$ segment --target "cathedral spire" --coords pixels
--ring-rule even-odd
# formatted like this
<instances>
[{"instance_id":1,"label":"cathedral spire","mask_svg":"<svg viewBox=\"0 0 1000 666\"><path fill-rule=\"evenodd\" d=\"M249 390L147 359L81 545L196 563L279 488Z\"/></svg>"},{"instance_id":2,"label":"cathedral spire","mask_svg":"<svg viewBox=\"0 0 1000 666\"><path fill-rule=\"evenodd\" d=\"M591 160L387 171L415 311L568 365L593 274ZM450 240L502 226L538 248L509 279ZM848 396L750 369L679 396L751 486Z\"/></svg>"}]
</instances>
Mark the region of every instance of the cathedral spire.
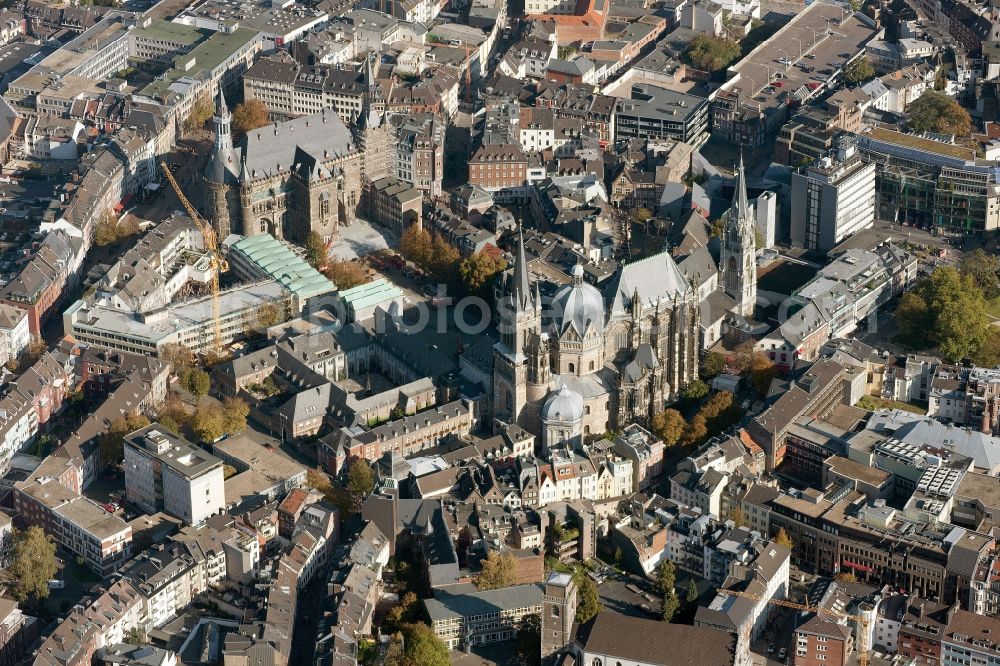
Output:
<instances>
[{"instance_id":1,"label":"cathedral spire","mask_svg":"<svg viewBox=\"0 0 1000 666\"><path fill-rule=\"evenodd\" d=\"M520 309L525 309L531 298L531 293L524 247L523 231L519 230L518 244L516 253L514 271L514 281L512 293L515 306Z\"/></svg>"},{"instance_id":2,"label":"cathedral spire","mask_svg":"<svg viewBox=\"0 0 1000 666\"><path fill-rule=\"evenodd\" d=\"M736 175L737 179L733 202L734 212L738 220L744 220L749 216L749 212L747 192L742 152L741 150L739 164Z\"/></svg>"}]
</instances>

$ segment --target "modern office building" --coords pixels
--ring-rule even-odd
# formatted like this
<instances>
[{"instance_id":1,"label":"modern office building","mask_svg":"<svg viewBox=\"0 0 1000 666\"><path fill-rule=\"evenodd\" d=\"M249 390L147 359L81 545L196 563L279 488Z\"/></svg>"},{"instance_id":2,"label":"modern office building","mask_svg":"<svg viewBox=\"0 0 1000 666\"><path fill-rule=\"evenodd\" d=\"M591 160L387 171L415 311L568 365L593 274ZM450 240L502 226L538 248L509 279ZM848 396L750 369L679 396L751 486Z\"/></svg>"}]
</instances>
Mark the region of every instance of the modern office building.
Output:
<instances>
[{"instance_id":1,"label":"modern office building","mask_svg":"<svg viewBox=\"0 0 1000 666\"><path fill-rule=\"evenodd\" d=\"M632 86L630 99L621 101L615 126L616 139L636 138L661 140L668 139L685 142L698 147L708 139L709 103L706 99L647 84L637 84Z\"/></svg>"},{"instance_id":2,"label":"modern office building","mask_svg":"<svg viewBox=\"0 0 1000 666\"><path fill-rule=\"evenodd\" d=\"M223 464L220 459L160 426L153 424L132 433L124 439L124 463L127 499L150 513L165 511L182 519L191 524L200 524L208 517L222 511L225 506L225 497Z\"/></svg>"},{"instance_id":3,"label":"modern office building","mask_svg":"<svg viewBox=\"0 0 1000 666\"><path fill-rule=\"evenodd\" d=\"M909 225L933 227L945 233L982 236L1000 230L1000 172L995 167L977 164L972 150L962 146L879 128L858 136L858 150L863 159L876 166L876 209L878 218Z\"/></svg>"},{"instance_id":4,"label":"modern office building","mask_svg":"<svg viewBox=\"0 0 1000 666\"><path fill-rule=\"evenodd\" d=\"M861 230L873 225L875 213L875 164L864 162L858 154L853 137L841 137L836 149L791 177L791 241L795 246L818 250L830 250L842 241Z\"/></svg>"}]
</instances>

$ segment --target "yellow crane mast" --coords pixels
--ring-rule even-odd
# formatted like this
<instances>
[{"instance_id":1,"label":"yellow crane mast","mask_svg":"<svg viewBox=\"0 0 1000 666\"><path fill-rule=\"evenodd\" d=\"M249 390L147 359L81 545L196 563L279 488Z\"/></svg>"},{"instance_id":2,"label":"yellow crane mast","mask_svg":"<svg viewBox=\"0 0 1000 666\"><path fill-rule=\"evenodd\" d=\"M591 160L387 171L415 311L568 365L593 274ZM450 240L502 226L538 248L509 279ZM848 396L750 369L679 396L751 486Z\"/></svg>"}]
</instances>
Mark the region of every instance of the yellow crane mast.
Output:
<instances>
[{"instance_id":1,"label":"yellow crane mast","mask_svg":"<svg viewBox=\"0 0 1000 666\"><path fill-rule=\"evenodd\" d=\"M185 195L175 179L166 162L161 161L161 169L166 177L181 203L199 230L203 237L206 247L210 254L212 275L211 280L212 311L214 334L214 351L217 357L221 357L223 353L220 314L220 272L227 269L226 263L219 253L217 239L214 229L202 219Z\"/></svg>"},{"instance_id":2,"label":"yellow crane mast","mask_svg":"<svg viewBox=\"0 0 1000 666\"><path fill-rule=\"evenodd\" d=\"M725 589L719 589L720 593L736 597L740 597L758 602L764 601L769 604L794 609L800 611L817 613L840 619L845 619L858 622L860 628L858 640L858 647L860 666L868 666L870 647L868 643L869 622L868 618L862 615L854 615L820 607L797 603L782 599L769 599L750 593Z\"/></svg>"}]
</instances>

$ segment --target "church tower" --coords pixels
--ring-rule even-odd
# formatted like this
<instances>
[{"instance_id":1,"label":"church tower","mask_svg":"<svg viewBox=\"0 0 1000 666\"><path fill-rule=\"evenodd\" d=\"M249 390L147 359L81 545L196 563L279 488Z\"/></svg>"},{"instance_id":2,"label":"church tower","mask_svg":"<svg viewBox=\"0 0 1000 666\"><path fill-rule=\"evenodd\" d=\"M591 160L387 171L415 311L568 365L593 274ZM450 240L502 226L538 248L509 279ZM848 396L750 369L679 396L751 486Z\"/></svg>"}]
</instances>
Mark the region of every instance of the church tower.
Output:
<instances>
[{"instance_id":1,"label":"church tower","mask_svg":"<svg viewBox=\"0 0 1000 666\"><path fill-rule=\"evenodd\" d=\"M390 124L384 114L385 104L381 85L377 79L373 57L366 58L364 82L366 89L362 103L362 107L354 124L355 142L362 155L361 166L361 181L363 198L368 199L371 183L390 174L393 157L391 151L393 144Z\"/></svg>"},{"instance_id":2,"label":"church tower","mask_svg":"<svg viewBox=\"0 0 1000 666\"><path fill-rule=\"evenodd\" d=\"M577 588L570 574L552 571L548 576L544 584L541 624L541 664L546 665L554 664L562 650L573 640L573 628L577 607Z\"/></svg>"},{"instance_id":3,"label":"church tower","mask_svg":"<svg viewBox=\"0 0 1000 666\"><path fill-rule=\"evenodd\" d=\"M499 421L507 423L517 423L526 404L541 397L548 381L548 358L546 342L541 333L542 310L540 294L530 288L523 236L519 235L513 273L497 306L501 341L495 346L494 359L494 417Z\"/></svg>"},{"instance_id":4,"label":"church tower","mask_svg":"<svg viewBox=\"0 0 1000 666\"><path fill-rule=\"evenodd\" d=\"M241 207L240 193L238 189L240 162L233 147L231 131L232 118L220 85L217 96L215 113L213 120L215 131L215 140L211 155L203 175L206 199L205 203L220 244L231 232L240 232L242 226L239 222Z\"/></svg>"},{"instance_id":5,"label":"church tower","mask_svg":"<svg viewBox=\"0 0 1000 666\"><path fill-rule=\"evenodd\" d=\"M736 313L744 317L753 318L755 310L756 298L755 225L754 217L748 204L744 165L741 156L736 176L737 180L733 203L727 215L722 240L720 258L720 281L726 293L736 301Z\"/></svg>"}]
</instances>

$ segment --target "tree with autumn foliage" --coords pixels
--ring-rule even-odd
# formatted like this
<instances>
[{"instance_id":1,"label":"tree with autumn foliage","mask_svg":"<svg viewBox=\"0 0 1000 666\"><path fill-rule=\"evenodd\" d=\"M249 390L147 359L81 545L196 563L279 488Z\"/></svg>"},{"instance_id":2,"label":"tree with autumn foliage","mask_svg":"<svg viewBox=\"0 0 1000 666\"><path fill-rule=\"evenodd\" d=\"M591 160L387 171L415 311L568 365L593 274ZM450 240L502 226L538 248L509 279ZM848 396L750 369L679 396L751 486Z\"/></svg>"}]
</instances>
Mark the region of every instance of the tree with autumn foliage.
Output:
<instances>
[{"instance_id":1,"label":"tree with autumn foliage","mask_svg":"<svg viewBox=\"0 0 1000 666\"><path fill-rule=\"evenodd\" d=\"M236 106L232 114L232 123L234 131L239 135L243 135L253 130L265 126L269 124L269 115L267 107L260 100L254 99L250 99Z\"/></svg>"}]
</instances>

